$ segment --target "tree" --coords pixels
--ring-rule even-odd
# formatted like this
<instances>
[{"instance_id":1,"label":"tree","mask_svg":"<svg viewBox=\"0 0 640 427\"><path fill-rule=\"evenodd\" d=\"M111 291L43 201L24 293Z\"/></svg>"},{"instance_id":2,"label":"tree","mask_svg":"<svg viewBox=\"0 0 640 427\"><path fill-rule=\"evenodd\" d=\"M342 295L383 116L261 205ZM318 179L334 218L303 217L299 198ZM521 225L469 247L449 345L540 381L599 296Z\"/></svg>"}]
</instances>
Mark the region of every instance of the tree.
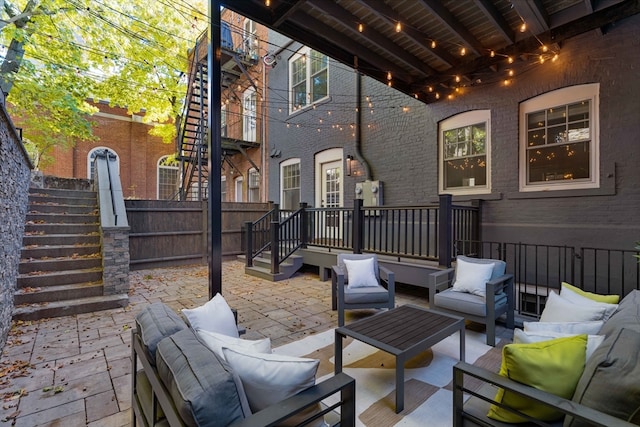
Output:
<instances>
[{"instance_id":1,"label":"tree","mask_svg":"<svg viewBox=\"0 0 640 427\"><path fill-rule=\"evenodd\" d=\"M128 108L130 114L144 112L144 121L158 124L150 131L169 143L175 136L175 120L179 116L186 88L187 53L207 26L206 7L202 0L110 0L0 0L0 37L2 41L2 61L0 65L0 86L7 97L9 111L13 116L22 118L23 135L35 157L36 162L45 162L48 150L54 145L71 146L78 140L94 140L90 116L97 110L87 100L108 100L110 104Z\"/></svg>"}]
</instances>

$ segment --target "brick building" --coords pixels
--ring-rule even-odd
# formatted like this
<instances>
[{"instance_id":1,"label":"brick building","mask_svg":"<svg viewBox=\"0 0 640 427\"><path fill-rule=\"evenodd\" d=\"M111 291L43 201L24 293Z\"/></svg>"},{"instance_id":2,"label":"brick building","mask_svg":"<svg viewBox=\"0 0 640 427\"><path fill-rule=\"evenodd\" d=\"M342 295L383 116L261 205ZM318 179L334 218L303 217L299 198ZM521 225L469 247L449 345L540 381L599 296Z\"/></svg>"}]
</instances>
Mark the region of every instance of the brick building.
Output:
<instances>
[{"instance_id":1,"label":"brick building","mask_svg":"<svg viewBox=\"0 0 640 427\"><path fill-rule=\"evenodd\" d=\"M121 182L125 197L140 199L165 199L173 195L177 190L178 166L166 166L161 163L166 157L175 153L175 144L164 144L161 139L149 134L150 125L142 122L142 116L138 114L127 114L126 108L113 107L104 102L96 102L95 106L101 110L90 118L95 123L93 131L98 138L96 142L78 141L75 147L66 149L57 147L50 153L55 159L54 163L42 168L43 174L66 178L90 178L90 162L92 154L99 150L106 148L116 153L119 162Z\"/></svg>"}]
</instances>

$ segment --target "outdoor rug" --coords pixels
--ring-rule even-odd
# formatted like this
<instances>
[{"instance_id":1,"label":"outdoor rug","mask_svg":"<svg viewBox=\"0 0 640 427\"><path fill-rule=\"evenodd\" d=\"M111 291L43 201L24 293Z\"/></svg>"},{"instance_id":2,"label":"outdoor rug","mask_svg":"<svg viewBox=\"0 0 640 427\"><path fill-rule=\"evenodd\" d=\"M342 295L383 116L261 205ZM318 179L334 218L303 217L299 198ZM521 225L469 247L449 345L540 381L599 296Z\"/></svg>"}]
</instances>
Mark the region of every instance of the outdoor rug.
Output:
<instances>
[{"instance_id":1,"label":"outdoor rug","mask_svg":"<svg viewBox=\"0 0 640 427\"><path fill-rule=\"evenodd\" d=\"M459 359L459 334L455 333L423 353L405 363L405 408L400 414L395 414L395 357L361 342L348 338L344 341L343 358L343 371L356 380L356 399L357 425L370 427L405 426L414 426L445 427L452 426L452 369ZM334 374L334 331L330 330L274 349L275 353L319 359L320 363L317 375L317 383ZM466 339L466 362L498 372L500 365L502 346L506 343L500 342L493 348L485 344L485 334L466 329L465 333ZM473 384L468 380L464 383L474 388Z\"/></svg>"}]
</instances>

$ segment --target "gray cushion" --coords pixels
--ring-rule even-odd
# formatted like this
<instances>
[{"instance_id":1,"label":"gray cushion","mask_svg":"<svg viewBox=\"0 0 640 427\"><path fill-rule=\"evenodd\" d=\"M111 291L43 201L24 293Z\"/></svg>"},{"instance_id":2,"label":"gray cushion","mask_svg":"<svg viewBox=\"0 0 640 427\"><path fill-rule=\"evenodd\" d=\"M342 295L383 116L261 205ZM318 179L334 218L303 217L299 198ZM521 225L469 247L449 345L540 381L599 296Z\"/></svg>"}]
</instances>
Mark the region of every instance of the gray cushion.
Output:
<instances>
[{"instance_id":1,"label":"gray cushion","mask_svg":"<svg viewBox=\"0 0 640 427\"><path fill-rule=\"evenodd\" d=\"M493 263L494 265L492 273L490 280L494 280L504 275L506 271L506 262L499 260L495 259L473 258L460 255L456 258L470 263L483 264L488 264ZM455 284L455 278L454 281Z\"/></svg>"},{"instance_id":2,"label":"gray cushion","mask_svg":"<svg viewBox=\"0 0 640 427\"><path fill-rule=\"evenodd\" d=\"M355 304L358 303L382 303L389 302L389 297L388 290L382 286L379 285L375 287L366 287L352 288L344 287L344 297L345 303Z\"/></svg>"},{"instance_id":3,"label":"gray cushion","mask_svg":"<svg viewBox=\"0 0 640 427\"><path fill-rule=\"evenodd\" d=\"M621 300L617 310L606 322L600 330L599 334L609 336L623 328L631 329L637 332L640 332L640 291L636 290L631 292Z\"/></svg>"},{"instance_id":4,"label":"gray cushion","mask_svg":"<svg viewBox=\"0 0 640 427\"><path fill-rule=\"evenodd\" d=\"M222 426L245 418L250 414L246 400L241 384L227 363L219 358L205 345L199 340L192 330L186 329L162 340L157 346L156 363L159 376L167 388L183 421L190 426Z\"/></svg>"},{"instance_id":5,"label":"gray cushion","mask_svg":"<svg viewBox=\"0 0 640 427\"><path fill-rule=\"evenodd\" d=\"M640 365L637 361L638 353L640 349L640 333L634 330L624 328L616 333L606 338L587 361L584 372L579 381L572 400L589 407L625 420L629 419L638 408L640 400ZM589 425L568 416L564 423L565 427L575 427Z\"/></svg>"},{"instance_id":6,"label":"gray cushion","mask_svg":"<svg viewBox=\"0 0 640 427\"><path fill-rule=\"evenodd\" d=\"M453 291L451 288L434 295L434 308L441 308L477 316L484 317L486 316L486 307L485 298L480 296L464 292L459 292ZM507 297L505 293L495 294L496 300L495 305L496 309L501 306L507 304Z\"/></svg>"},{"instance_id":7,"label":"gray cushion","mask_svg":"<svg viewBox=\"0 0 640 427\"><path fill-rule=\"evenodd\" d=\"M149 305L136 315L135 321L143 343L147 350L150 356L151 362L155 364L156 345L163 339L179 331L187 328L186 323L181 319L177 313L163 303L158 302Z\"/></svg>"}]
</instances>

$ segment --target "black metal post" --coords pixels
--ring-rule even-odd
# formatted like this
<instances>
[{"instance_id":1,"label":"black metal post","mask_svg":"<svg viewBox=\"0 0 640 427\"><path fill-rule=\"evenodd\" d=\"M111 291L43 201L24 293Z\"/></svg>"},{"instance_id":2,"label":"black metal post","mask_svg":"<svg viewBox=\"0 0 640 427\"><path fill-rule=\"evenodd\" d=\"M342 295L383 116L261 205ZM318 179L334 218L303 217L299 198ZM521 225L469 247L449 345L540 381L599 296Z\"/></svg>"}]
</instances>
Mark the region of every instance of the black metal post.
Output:
<instances>
[{"instance_id":1,"label":"black metal post","mask_svg":"<svg viewBox=\"0 0 640 427\"><path fill-rule=\"evenodd\" d=\"M363 199L354 199L353 224L353 252L357 254L361 254L363 249L364 235L364 220Z\"/></svg>"},{"instance_id":2,"label":"black metal post","mask_svg":"<svg viewBox=\"0 0 640 427\"><path fill-rule=\"evenodd\" d=\"M439 196L439 228L438 232L439 238L438 256L439 260L439 265L447 268L451 267L452 241L452 196L449 194L444 194Z\"/></svg>"},{"instance_id":3,"label":"black metal post","mask_svg":"<svg viewBox=\"0 0 640 427\"><path fill-rule=\"evenodd\" d=\"M246 267L252 267L253 265L253 223L254 222L250 221L245 222L246 238L245 243L246 241L245 257L246 255Z\"/></svg>"},{"instance_id":4,"label":"black metal post","mask_svg":"<svg viewBox=\"0 0 640 427\"><path fill-rule=\"evenodd\" d=\"M300 230L301 248L307 248L308 240L309 239L308 226L307 210L308 204L305 202L300 202L300 209L302 210L300 218Z\"/></svg>"},{"instance_id":5,"label":"black metal post","mask_svg":"<svg viewBox=\"0 0 640 427\"><path fill-rule=\"evenodd\" d=\"M280 226L279 221L272 221L270 229L271 233L271 274L279 274L279 228Z\"/></svg>"},{"instance_id":6,"label":"black metal post","mask_svg":"<svg viewBox=\"0 0 640 427\"><path fill-rule=\"evenodd\" d=\"M207 120L208 168L209 174L208 181L209 195L208 199L209 207L209 233L210 237L209 252L209 297L211 298L222 291L222 232L221 173L221 113L220 107L221 103L221 54L220 25L221 19L220 8L221 4L220 0L209 0L209 15L208 36L209 40L208 53L208 98L207 107L208 115Z\"/></svg>"}]
</instances>

